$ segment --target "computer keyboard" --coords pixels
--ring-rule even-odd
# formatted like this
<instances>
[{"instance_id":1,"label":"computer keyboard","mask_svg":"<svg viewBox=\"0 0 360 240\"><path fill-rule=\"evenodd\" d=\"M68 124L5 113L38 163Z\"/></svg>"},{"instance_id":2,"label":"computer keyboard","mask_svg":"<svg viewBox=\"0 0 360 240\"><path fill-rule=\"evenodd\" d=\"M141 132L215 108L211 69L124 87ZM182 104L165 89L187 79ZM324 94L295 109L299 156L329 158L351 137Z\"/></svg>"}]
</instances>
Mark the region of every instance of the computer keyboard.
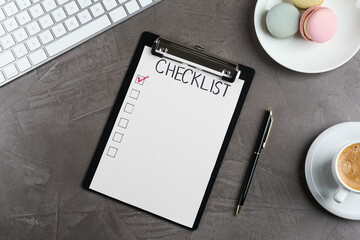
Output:
<instances>
[{"instance_id":1,"label":"computer keyboard","mask_svg":"<svg viewBox=\"0 0 360 240\"><path fill-rule=\"evenodd\" d=\"M4 85L24 74L34 69L44 63L69 50L83 42L114 26L135 15L147 8L161 1L162 0L10 0L0 0L0 86Z\"/></svg>"}]
</instances>

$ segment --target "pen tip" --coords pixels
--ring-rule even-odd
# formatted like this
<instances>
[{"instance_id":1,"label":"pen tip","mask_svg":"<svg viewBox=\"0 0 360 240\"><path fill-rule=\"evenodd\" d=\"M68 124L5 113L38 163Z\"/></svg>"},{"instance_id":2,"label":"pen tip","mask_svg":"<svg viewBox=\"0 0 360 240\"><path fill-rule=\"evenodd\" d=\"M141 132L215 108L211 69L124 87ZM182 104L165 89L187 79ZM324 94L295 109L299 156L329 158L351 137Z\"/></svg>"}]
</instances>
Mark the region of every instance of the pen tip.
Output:
<instances>
[{"instance_id":1,"label":"pen tip","mask_svg":"<svg viewBox=\"0 0 360 240\"><path fill-rule=\"evenodd\" d=\"M240 212L242 208L242 206L240 205L238 205L236 210L236 214L237 216Z\"/></svg>"}]
</instances>

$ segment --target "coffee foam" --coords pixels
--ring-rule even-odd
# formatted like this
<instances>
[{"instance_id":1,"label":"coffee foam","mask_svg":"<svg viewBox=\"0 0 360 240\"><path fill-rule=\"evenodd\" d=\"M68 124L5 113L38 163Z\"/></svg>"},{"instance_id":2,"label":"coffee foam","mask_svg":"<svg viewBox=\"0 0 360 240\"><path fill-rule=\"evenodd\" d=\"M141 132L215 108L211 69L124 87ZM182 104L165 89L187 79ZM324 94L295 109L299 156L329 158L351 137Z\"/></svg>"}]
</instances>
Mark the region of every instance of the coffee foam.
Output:
<instances>
[{"instance_id":1,"label":"coffee foam","mask_svg":"<svg viewBox=\"0 0 360 240\"><path fill-rule=\"evenodd\" d=\"M340 177L343 182L351 188L360 191L360 143L356 143L349 146L344 149L339 156L339 158L337 164L337 169Z\"/></svg>"}]
</instances>

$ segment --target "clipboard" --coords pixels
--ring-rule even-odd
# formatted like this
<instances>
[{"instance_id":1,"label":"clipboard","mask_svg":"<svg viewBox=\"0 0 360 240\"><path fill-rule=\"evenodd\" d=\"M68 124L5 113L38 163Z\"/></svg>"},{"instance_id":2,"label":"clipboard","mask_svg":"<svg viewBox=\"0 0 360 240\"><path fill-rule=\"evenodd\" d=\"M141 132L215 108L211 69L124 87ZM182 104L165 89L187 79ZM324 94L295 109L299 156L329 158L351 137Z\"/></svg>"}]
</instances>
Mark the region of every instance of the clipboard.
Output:
<instances>
[{"instance_id":1,"label":"clipboard","mask_svg":"<svg viewBox=\"0 0 360 240\"><path fill-rule=\"evenodd\" d=\"M198 226L236 124L255 72L252 68L237 64L206 53L201 47L189 47L148 32L144 32L137 47L94 155L83 183L85 188L173 222L194 231Z\"/></svg>"}]
</instances>

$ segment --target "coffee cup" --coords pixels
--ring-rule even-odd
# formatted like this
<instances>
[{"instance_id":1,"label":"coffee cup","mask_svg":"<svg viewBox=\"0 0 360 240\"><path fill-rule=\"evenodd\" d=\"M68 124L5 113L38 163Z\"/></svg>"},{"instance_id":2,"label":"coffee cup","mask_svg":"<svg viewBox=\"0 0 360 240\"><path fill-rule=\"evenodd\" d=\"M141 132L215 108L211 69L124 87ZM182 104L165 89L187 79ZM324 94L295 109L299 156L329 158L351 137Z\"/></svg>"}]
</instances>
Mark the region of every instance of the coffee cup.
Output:
<instances>
[{"instance_id":1,"label":"coffee cup","mask_svg":"<svg viewBox=\"0 0 360 240\"><path fill-rule=\"evenodd\" d=\"M333 197L336 202L341 203L345 200L350 193L356 194L360 194L360 140L356 140L358 141L353 141L345 145L334 157L332 163L332 173L335 180L339 186L335 192Z\"/></svg>"}]
</instances>

